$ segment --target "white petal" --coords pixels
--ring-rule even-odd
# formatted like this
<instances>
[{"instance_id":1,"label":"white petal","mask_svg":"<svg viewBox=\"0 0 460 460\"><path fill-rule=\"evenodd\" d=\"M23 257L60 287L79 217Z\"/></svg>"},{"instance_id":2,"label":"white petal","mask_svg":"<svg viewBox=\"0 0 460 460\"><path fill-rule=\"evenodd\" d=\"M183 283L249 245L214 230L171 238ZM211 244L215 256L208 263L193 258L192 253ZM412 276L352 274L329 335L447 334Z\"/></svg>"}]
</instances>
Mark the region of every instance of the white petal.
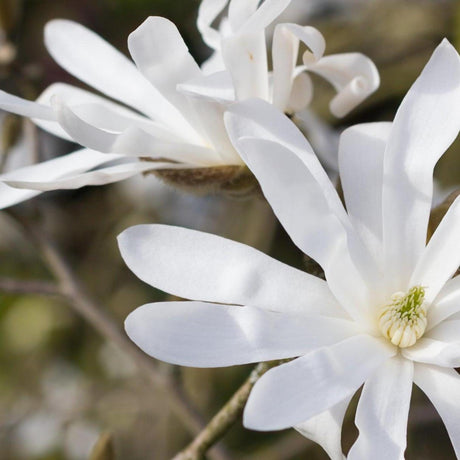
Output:
<instances>
[{"instance_id":1,"label":"white petal","mask_svg":"<svg viewBox=\"0 0 460 460\"><path fill-rule=\"evenodd\" d=\"M202 63L200 67L204 75L211 75L219 72L226 71L225 65L221 51L220 50L214 52L211 56Z\"/></svg>"},{"instance_id":2,"label":"white petal","mask_svg":"<svg viewBox=\"0 0 460 460\"><path fill-rule=\"evenodd\" d=\"M204 75L196 79L190 80L177 86L178 91L180 91L191 96L201 96L216 100L217 101L227 103L235 101L235 93L232 82L231 75L226 71L219 71L221 72L216 72L209 75Z\"/></svg>"},{"instance_id":3,"label":"white petal","mask_svg":"<svg viewBox=\"0 0 460 460\"><path fill-rule=\"evenodd\" d=\"M365 383L358 405L355 422L359 432L358 438L348 454L348 460L374 459L379 460L397 459L403 460L406 447L407 425L411 394L414 368L413 363L398 356L384 362Z\"/></svg>"},{"instance_id":4,"label":"white petal","mask_svg":"<svg viewBox=\"0 0 460 460\"><path fill-rule=\"evenodd\" d=\"M0 182L13 181L52 181L69 174L78 174L86 170L91 169L105 163L119 158L119 155L108 155L84 149L67 155L34 165L25 167L0 175ZM14 189L4 184L1 184L0 199L0 208L4 208L33 197L39 194L39 191L22 190Z\"/></svg>"},{"instance_id":5,"label":"white petal","mask_svg":"<svg viewBox=\"0 0 460 460\"><path fill-rule=\"evenodd\" d=\"M275 27L272 46L273 62L273 104L282 111L285 111L288 106L290 101L295 72L296 67L300 40L312 51L308 52L314 60L318 60L322 57L325 47L325 40L321 33L316 29L309 26L303 27L296 24L280 24Z\"/></svg>"},{"instance_id":6,"label":"white petal","mask_svg":"<svg viewBox=\"0 0 460 460\"><path fill-rule=\"evenodd\" d=\"M128 316L124 325L128 335L144 352L160 360L179 365L197 367L218 367L294 357L304 354L310 350L342 340L356 333L356 327L352 321L316 316L309 317L272 312L251 307L231 306L197 302L165 302L148 304L138 308Z\"/></svg>"},{"instance_id":7,"label":"white petal","mask_svg":"<svg viewBox=\"0 0 460 460\"><path fill-rule=\"evenodd\" d=\"M305 109L310 103L312 99L313 95L313 83L310 77L305 73L298 73L297 76L294 72L294 79L292 85L292 89L288 103L286 107L285 112L291 114L299 112Z\"/></svg>"},{"instance_id":8,"label":"white petal","mask_svg":"<svg viewBox=\"0 0 460 460\"><path fill-rule=\"evenodd\" d=\"M228 136L224 122L224 113L229 104L228 102L223 102L201 95L195 94L190 96L188 102L195 112L195 124L201 132L206 145L210 146L216 157L220 158L220 163L227 165L244 165L243 161L234 148Z\"/></svg>"},{"instance_id":9,"label":"white petal","mask_svg":"<svg viewBox=\"0 0 460 460\"><path fill-rule=\"evenodd\" d=\"M226 125L235 147L258 179L264 193L275 213L297 246L320 264L325 271L328 282L333 292L350 315L357 320L374 324L373 312L368 307L381 300L373 297L380 291L375 287L380 283L375 264L359 240L349 221L335 190L304 137L291 122L272 106L261 101L249 101L233 106L226 116Z\"/></svg>"},{"instance_id":10,"label":"white petal","mask_svg":"<svg viewBox=\"0 0 460 460\"><path fill-rule=\"evenodd\" d=\"M58 83L49 86L38 98L37 102L49 106L53 105L56 99L71 107L79 117L88 123L93 125L99 128L111 131L120 131L133 125L141 127L154 133L158 137L171 140L177 138L176 134L167 129L167 127L137 114L137 113L107 99L68 84ZM56 123L34 119L35 123L42 128L60 137L70 140L73 140L61 126Z\"/></svg>"},{"instance_id":11,"label":"white petal","mask_svg":"<svg viewBox=\"0 0 460 460\"><path fill-rule=\"evenodd\" d=\"M321 445L332 460L343 460L344 456L342 450L341 442L342 426L346 411L352 396L349 396L328 410L319 414L304 422L294 427L298 431L307 438Z\"/></svg>"},{"instance_id":12,"label":"white petal","mask_svg":"<svg viewBox=\"0 0 460 460\"><path fill-rule=\"evenodd\" d=\"M209 234L171 226L153 225L139 225L125 230L118 238L121 254L129 268L143 281L159 289L184 298L231 304L249 305L276 311L343 316L343 312L333 297L324 281L283 264L248 246Z\"/></svg>"},{"instance_id":13,"label":"white petal","mask_svg":"<svg viewBox=\"0 0 460 460\"><path fill-rule=\"evenodd\" d=\"M431 302L437 295L448 280L450 279L460 266L460 247L459 243L460 227L460 195L451 206L431 238L426 248L423 252L420 258L410 281L410 285L420 285L426 287L426 301Z\"/></svg>"},{"instance_id":14,"label":"white petal","mask_svg":"<svg viewBox=\"0 0 460 460\"><path fill-rule=\"evenodd\" d=\"M459 312L460 310L460 276L456 276L456 277L448 281L428 310L428 329L433 327L445 319Z\"/></svg>"},{"instance_id":15,"label":"white petal","mask_svg":"<svg viewBox=\"0 0 460 460\"><path fill-rule=\"evenodd\" d=\"M320 75L331 83L338 93L333 99L330 104L330 109L333 114L338 117L342 117L346 115L363 101L379 87L380 79L378 71L374 63L366 56L360 53L342 53L344 54L329 55L312 64L304 60L309 70Z\"/></svg>"},{"instance_id":16,"label":"white petal","mask_svg":"<svg viewBox=\"0 0 460 460\"><path fill-rule=\"evenodd\" d=\"M10 187L4 183L0 182L0 209L4 209L24 201L32 198L40 194L40 191L21 190Z\"/></svg>"},{"instance_id":17,"label":"white petal","mask_svg":"<svg viewBox=\"0 0 460 460\"><path fill-rule=\"evenodd\" d=\"M231 73L236 93L237 99L242 100L255 97L268 101L269 95L268 69L265 33L265 28L273 22L284 10L289 4L291 0L265 0L261 5L244 23L234 34L223 39L222 46L222 52L226 69ZM232 6L235 26L249 13L254 10L256 3L252 0L243 6L240 0Z\"/></svg>"},{"instance_id":18,"label":"white petal","mask_svg":"<svg viewBox=\"0 0 460 460\"><path fill-rule=\"evenodd\" d=\"M247 20L238 31L239 34L243 34L250 33L257 30L262 31L278 18L284 10L288 7L292 0L265 0L260 6ZM246 7L248 13L253 6L255 0L250 0L249 2L246 0L248 4ZM239 0L240 3L245 0Z\"/></svg>"},{"instance_id":19,"label":"white petal","mask_svg":"<svg viewBox=\"0 0 460 460\"><path fill-rule=\"evenodd\" d=\"M59 102L55 107L60 125L64 128L73 140L85 146L101 152L112 153L118 153L130 156L161 158L204 166L216 165L222 162L213 150L201 146L175 142L168 142L151 134L135 125L119 133L100 129L86 122L75 114L71 108Z\"/></svg>"},{"instance_id":20,"label":"white petal","mask_svg":"<svg viewBox=\"0 0 460 460\"><path fill-rule=\"evenodd\" d=\"M270 370L255 384L246 405L243 421L245 427L264 431L284 429L298 424L330 408L355 392L361 385L382 363L395 354L395 348L389 346L388 342L374 338L368 335L358 335L329 347L319 349L293 361Z\"/></svg>"},{"instance_id":21,"label":"white petal","mask_svg":"<svg viewBox=\"0 0 460 460\"><path fill-rule=\"evenodd\" d=\"M446 367L460 367L460 320L444 321L428 331L414 346L403 350L403 354L409 359L420 362Z\"/></svg>"},{"instance_id":22,"label":"white petal","mask_svg":"<svg viewBox=\"0 0 460 460\"><path fill-rule=\"evenodd\" d=\"M444 422L455 451L457 458L460 457L460 378L455 370L436 367L422 364L415 366L414 379L415 384L421 388L431 401Z\"/></svg>"},{"instance_id":23,"label":"white petal","mask_svg":"<svg viewBox=\"0 0 460 460\"><path fill-rule=\"evenodd\" d=\"M51 108L39 103L20 98L0 90L0 109L26 117L37 118L53 122L56 121L56 117Z\"/></svg>"},{"instance_id":24,"label":"white petal","mask_svg":"<svg viewBox=\"0 0 460 460\"><path fill-rule=\"evenodd\" d=\"M391 123L384 122L356 125L345 130L340 137L339 152L339 164L341 181L348 213L355 228L373 255L379 266L383 264L382 231L382 194L383 172L383 155L388 137L391 129Z\"/></svg>"},{"instance_id":25,"label":"white petal","mask_svg":"<svg viewBox=\"0 0 460 460\"><path fill-rule=\"evenodd\" d=\"M220 33L212 27L212 24L225 7L229 0L203 0L199 6L197 22L197 26L202 36L204 42L210 47L217 50L220 46Z\"/></svg>"},{"instance_id":26,"label":"white petal","mask_svg":"<svg viewBox=\"0 0 460 460\"><path fill-rule=\"evenodd\" d=\"M445 39L437 48L420 76L408 92L397 112L388 144L385 152L383 206L384 240L386 263L386 272L389 276L389 288L394 292L406 289L413 270L425 246L427 226L432 200L432 175L435 164L456 137L460 126L460 58L454 48Z\"/></svg>"},{"instance_id":27,"label":"white petal","mask_svg":"<svg viewBox=\"0 0 460 460\"><path fill-rule=\"evenodd\" d=\"M242 27L248 20L257 10L260 0L230 0L229 7L228 16L232 30L236 31Z\"/></svg>"},{"instance_id":28,"label":"white petal","mask_svg":"<svg viewBox=\"0 0 460 460\"><path fill-rule=\"evenodd\" d=\"M266 100L269 98L267 54L265 36L263 31L256 31L250 33L240 34L224 39L222 47L222 53L226 69L230 72L235 90L236 96L238 100L243 100L256 97Z\"/></svg>"},{"instance_id":29,"label":"white petal","mask_svg":"<svg viewBox=\"0 0 460 460\"><path fill-rule=\"evenodd\" d=\"M44 191L63 189L76 189L87 186L103 185L124 180L143 172L155 169L170 169L178 166L177 164L163 163L142 162L136 161L137 162L125 163L106 167L93 171L72 175L54 180L27 181L13 180L5 180L6 184L14 187Z\"/></svg>"},{"instance_id":30,"label":"white petal","mask_svg":"<svg viewBox=\"0 0 460 460\"><path fill-rule=\"evenodd\" d=\"M334 187L323 169L310 145L303 135L291 121L272 105L256 99L252 99L234 105L226 112L225 119L227 129L234 145L238 144L241 138L252 138L273 141L292 151L307 165L316 182L320 185L331 209L345 225L349 225L348 218ZM239 153L244 155L243 150Z\"/></svg>"},{"instance_id":31,"label":"white petal","mask_svg":"<svg viewBox=\"0 0 460 460\"><path fill-rule=\"evenodd\" d=\"M189 123L193 125L194 112L190 110L187 99L184 95L176 90L178 84L200 77L201 71L198 65L190 54L176 26L166 18L158 17L149 17L134 31L128 37L128 47L137 66L143 74L161 94L183 114L187 121L183 120L181 124L177 129L190 129Z\"/></svg>"},{"instance_id":32,"label":"white petal","mask_svg":"<svg viewBox=\"0 0 460 460\"><path fill-rule=\"evenodd\" d=\"M414 346L403 350L403 355L409 360L421 363L432 364L437 366L451 368L460 366L460 342L454 343L449 343L442 341L429 338L420 338Z\"/></svg>"},{"instance_id":33,"label":"white petal","mask_svg":"<svg viewBox=\"0 0 460 460\"><path fill-rule=\"evenodd\" d=\"M142 75L131 61L96 34L77 23L67 20L53 20L45 26L45 42L47 49L59 65L77 78L110 97L120 101L152 117L167 120L169 124L173 126L177 119L177 112L149 83Z\"/></svg>"},{"instance_id":34,"label":"white petal","mask_svg":"<svg viewBox=\"0 0 460 460\"><path fill-rule=\"evenodd\" d=\"M294 120L297 126L301 128L302 132L306 133L307 137L312 145L319 160L324 167L332 181L336 182L337 174L339 169L338 164L339 132L327 123L315 115L312 111L307 108L295 114ZM307 76L305 73L301 75Z\"/></svg>"}]
</instances>

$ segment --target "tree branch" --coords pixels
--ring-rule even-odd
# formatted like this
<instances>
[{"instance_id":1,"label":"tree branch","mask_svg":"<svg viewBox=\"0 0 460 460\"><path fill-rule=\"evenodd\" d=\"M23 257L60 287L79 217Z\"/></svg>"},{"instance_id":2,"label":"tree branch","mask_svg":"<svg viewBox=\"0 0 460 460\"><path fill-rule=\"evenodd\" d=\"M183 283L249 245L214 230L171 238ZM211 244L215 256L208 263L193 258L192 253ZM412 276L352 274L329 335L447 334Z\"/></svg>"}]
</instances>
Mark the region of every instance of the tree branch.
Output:
<instances>
[{"instance_id":1,"label":"tree branch","mask_svg":"<svg viewBox=\"0 0 460 460\"><path fill-rule=\"evenodd\" d=\"M219 441L240 416L249 397L251 390L260 377L271 368L281 363L279 361L258 364L244 383L231 398L213 418L209 423L187 447L173 458L173 460L197 460L203 458L204 454L218 441Z\"/></svg>"},{"instance_id":2,"label":"tree branch","mask_svg":"<svg viewBox=\"0 0 460 460\"><path fill-rule=\"evenodd\" d=\"M2 277L0 280L0 291L13 294L36 294L50 296L58 296L62 295L60 289L53 283L48 281L30 280L20 280L6 277Z\"/></svg>"}]
</instances>

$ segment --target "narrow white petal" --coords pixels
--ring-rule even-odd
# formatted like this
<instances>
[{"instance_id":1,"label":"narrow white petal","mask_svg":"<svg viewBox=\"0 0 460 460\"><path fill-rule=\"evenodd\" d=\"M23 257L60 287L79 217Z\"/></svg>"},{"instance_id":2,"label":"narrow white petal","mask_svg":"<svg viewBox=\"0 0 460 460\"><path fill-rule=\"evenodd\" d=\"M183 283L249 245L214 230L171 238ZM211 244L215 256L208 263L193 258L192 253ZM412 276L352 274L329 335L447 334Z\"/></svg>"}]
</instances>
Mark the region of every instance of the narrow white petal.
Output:
<instances>
[{"instance_id":1,"label":"narrow white petal","mask_svg":"<svg viewBox=\"0 0 460 460\"><path fill-rule=\"evenodd\" d=\"M205 96L195 95L189 98L189 103L196 113L195 120L195 125L199 127L206 141L206 144L210 146L216 157L220 159L220 164L231 165L244 165L243 161L234 148L227 133L224 122L224 113L229 103L223 103L209 98Z\"/></svg>"},{"instance_id":2,"label":"narrow white petal","mask_svg":"<svg viewBox=\"0 0 460 460\"><path fill-rule=\"evenodd\" d=\"M96 167L110 161L121 159L123 156L116 154L104 154L88 149L83 149L72 153L55 158L51 160L28 166L0 175L1 181L10 180L20 180L35 181L58 178L70 173L79 173Z\"/></svg>"},{"instance_id":3,"label":"narrow white petal","mask_svg":"<svg viewBox=\"0 0 460 460\"><path fill-rule=\"evenodd\" d=\"M245 34L257 30L262 31L278 18L281 13L288 7L292 0L265 0L260 6L247 20L238 31L239 34ZM255 0L246 0L249 5L254 4Z\"/></svg>"},{"instance_id":4,"label":"narrow white petal","mask_svg":"<svg viewBox=\"0 0 460 460\"><path fill-rule=\"evenodd\" d=\"M403 350L404 355L409 359L420 362L445 367L460 367L460 320L449 320L442 322L425 333L423 337L412 347Z\"/></svg>"},{"instance_id":5,"label":"narrow white petal","mask_svg":"<svg viewBox=\"0 0 460 460\"><path fill-rule=\"evenodd\" d=\"M384 157L384 180L383 203L384 245L389 287L393 292L406 289L411 275L425 246L428 219L431 207L433 183L432 178L433 168L438 160L457 136L460 126L460 58L456 50L445 39L436 49L427 65L404 99L396 115Z\"/></svg>"},{"instance_id":6,"label":"narrow white petal","mask_svg":"<svg viewBox=\"0 0 460 460\"><path fill-rule=\"evenodd\" d=\"M149 17L134 31L129 35L128 46L131 54L137 66L143 74L162 95L181 112L185 118L177 128L178 130L187 129L192 132L189 123L193 125L194 112L190 110L187 99L184 95L176 90L177 85L184 82L201 76L201 70L191 55L176 26L166 18L158 17Z\"/></svg>"},{"instance_id":7,"label":"narrow white petal","mask_svg":"<svg viewBox=\"0 0 460 460\"><path fill-rule=\"evenodd\" d=\"M135 125L119 133L98 128L88 123L78 116L71 108L60 103L55 105L59 123L71 137L75 141L89 148L107 153L117 153L132 156L160 158L204 166L216 165L222 163L214 151L205 147L177 142L169 142L149 133L145 130Z\"/></svg>"},{"instance_id":8,"label":"narrow white petal","mask_svg":"<svg viewBox=\"0 0 460 460\"><path fill-rule=\"evenodd\" d=\"M339 319L316 316L309 317L262 310L258 308L234 306L196 302L166 302L148 304L138 308L128 316L125 322L125 328L128 335L144 352L160 360L179 365L197 367L217 367L296 357L320 346L329 345L357 333L353 322Z\"/></svg>"},{"instance_id":9,"label":"narrow white petal","mask_svg":"<svg viewBox=\"0 0 460 460\"><path fill-rule=\"evenodd\" d=\"M232 30L236 31L242 27L248 20L257 10L260 0L230 0L229 7L228 16Z\"/></svg>"},{"instance_id":10,"label":"narrow white petal","mask_svg":"<svg viewBox=\"0 0 460 460\"><path fill-rule=\"evenodd\" d=\"M226 126L233 143L236 147L240 139L247 138L254 138L264 140L273 141L292 151L305 163L313 176L323 190L325 197L333 211L345 225L350 225L347 215L333 186L310 145L304 136L292 122L277 109L270 104L256 99L252 99L233 105L227 112L225 116ZM239 153L244 155L243 150Z\"/></svg>"},{"instance_id":11,"label":"narrow white petal","mask_svg":"<svg viewBox=\"0 0 460 460\"><path fill-rule=\"evenodd\" d=\"M343 312L333 297L324 281L283 264L248 246L209 234L171 226L153 225L139 225L125 230L118 238L121 254L129 268L143 281L162 290L184 298L232 304L249 305L270 310L303 314L319 314L341 316Z\"/></svg>"},{"instance_id":12,"label":"narrow white petal","mask_svg":"<svg viewBox=\"0 0 460 460\"><path fill-rule=\"evenodd\" d=\"M61 189L76 189L87 186L103 185L124 180L143 172L155 169L163 169L178 166L175 164L163 163L141 162L140 161L104 167L93 171L75 174L53 180L28 181L20 180L5 180L6 184L17 188L47 191Z\"/></svg>"},{"instance_id":13,"label":"narrow white petal","mask_svg":"<svg viewBox=\"0 0 460 460\"><path fill-rule=\"evenodd\" d=\"M217 101L225 103L233 102L235 99L235 94L230 73L227 71L220 71L208 75L204 75L196 79L190 80L177 86L178 91L182 92L191 96L201 96L216 100Z\"/></svg>"},{"instance_id":14,"label":"narrow white petal","mask_svg":"<svg viewBox=\"0 0 460 460\"><path fill-rule=\"evenodd\" d=\"M448 281L440 292L428 311L428 329L429 329L435 326L445 319L460 312L460 276L456 276L456 277Z\"/></svg>"},{"instance_id":15,"label":"narrow white petal","mask_svg":"<svg viewBox=\"0 0 460 460\"><path fill-rule=\"evenodd\" d=\"M220 50L214 52L211 56L202 63L200 67L204 75L211 75L219 72L226 71L225 65L221 51Z\"/></svg>"},{"instance_id":16,"label":"narrow white petal","mask_svg":"<svg viewBox=\"0 0 460 460\"><path fill-rule=\"evenodd\" d=\"M319 160L327 172L329 177L334 181L338 176L338 161L339 139L340 135L338 131L326 122L315 115L312 111L307 108L295 114L294 120L297 126L300 126L302 132L305 132ZM306 73L301 75L308 76Z\"/></svg>"},{"instance_id":17,"label":"narrow white petal","mask_svg":"<svg viewBox=\"0 0 460 460\"><path fill-rule=\"evenodd\" d=\"M376 266L369 253L365 249L353 228L333 186L305 138L291 122L271 105L260 101L252 100L233 106L226 115L226 126L233 143L242 157L258 179L264 193L275 213L297 246L319 263L325 271L329 285L341 303L356 320L375 324L370 307L381 300L373 298L379 291L376 287L380 282Z\"/></svg>"},{"instance_id":18,"label":"narrow white petal","mask_svg":"<svg viewBox=\"0 0 460 460\"><path fill-rule=\"evenodd\" d=\"M203 0L199 6L197 22L197 26L202 36L204 42L210 47L217 50L220 46L220 35L219 31L213 28L212 24L225 7L229 0Z\"/></svg>"},{"instance_id":19,"label":"narrow white petal","mask_svg":"<svg viewBox=\"0 0 460 460\"><path fill-rule=\"evenodd\" d=\"M307 438L321 445L332 460L343 460L344 456L342 450L341 442L342 426L346 411L352 396L349 396L334 406L330 409L317 415L302 423L294 427L298 431Z\"/></svg>"},{"instance_id":20,"label":"narrow white petal","mask_svg":"<svg viewBox=\"0 0 460 460\"><path fill-rule=\"evenodd\" d=\"M366 56L360 53L343 53L324 57L320 60L311 64L303 59L309 70L320 75L331 83L338 93L333 99L330 104L330 109L333 114L338 117L342 117L346 115L363 101L379 87L380 83L380 79L378 71L374 63Z\"/></svg>"},{"instance_id":21,"label":"narrow white petal","mask_svg":"<svg viewBox=\"0 0 460 460\"><path fill-rule=\"evenodd\" d=\"M230 72L235 90L237 100L243 100L255 97L265 100L269 99L268 69L266 43L264 32L256 30L256 31L239 34L224 39L222 46L222 53L226 69Z\"/></svg>"},{"instance_id":22,"label":"narrow white petal","mask_svg":"<svg viewBox=\"0 0 460 460\"><path fill-rule=\"evenodd\" d=\"M313 60L318 60L322 57L325 47L325 40L321 33L316 29L309 26L303 27L296 24L280 24L275 27L272 46L273 68L273 104L282 111L285 111L289 104L294 80L300 42L304 43L309 49L307 52Z\"/></svg>"},{"instance_id":23,"label":"narrow white petal","mask_svg":"<svg viewBox=\"0 0 460 460\"><path fill-rule=\"evenodd\" d=\"M146 129L155 130L156 135L164 137L165 139L178 138L177 134L168 129L165 125L155 122L119 104L113 102L105 98L71 85L60 83L56 83L49 86L38 98L37 102L50 106L53 105L53 100L58 100L72 108L78 116L87 122L100 128L112 131L120 131L130 126L135 125Z\"/></svg>"},{"instance_id":24,"label":"narrow white petal","mask_svg":"<svg viewBox=\"0 0 460 460\"><path fill-rule=\"evenodd\" d=\"M305 73L298 73L294 72L294 79L292 84L292 88L289 100L285 110L285 112L290 114L297 113L304 110L310 103L312 99L313 95L313 83L309 75ZM314 145L313 141L311 145Z\"/></svg>"},{"instance_id":25,"label":"narrow white petal","mask_svg":"<svg viewBox=\"0 0 460 460\"><path fill-rule=\"evenodd\" d=\"M421 364L415 366L414 379L415 384L426 394L431 401L444 422L455 451L457 458L460 457L460 377L454 369L449 369Z\"/></svg>"},{"instance_id":26,"label":"narrow white petal","mask_svg":"<svg viewBox=\"0 0 460 460\"><path fill-rule=\"evenodd\" d=\"M142 75L131 61L96 34L77 23L67 20L53 20L45 26L45 43L48 50L58 64L77 78L110 97L120 101L152 117L167 120L172 126L177 118L177 113L149 83Z\"/></svg>"},{"instance_id":27,"label":"narrow white petal","mask_svg":"<svg viewBox=\"0 0 460 460\"><path fill-rule=\"evenodd\" d=\"M57 118L51 108L42 104L15 96L0 90L0 109L26 117L37 118L48 121L55 122Z\"/></svg>"},{"instance_id":28,"label":"narrow white petal","mask_svg":"<svg viewBox=\"0 0 460 460\"><path fill-rule=\"evenodd\" d=\"M341 182L344 194L347 210L354 226L380 267L383 263L382 232L382 194L383 172L383 155L391 128L391 123L382 122L357 125L345 130L340 137L339 152L339 165Z\"/></svg>"},{"instance_id":29,"label":"narrow white petal","mask_svg":"<svg viewBox=\"0 0 460 460\"><path fill-rule=\"evenodd\" d=\"M42 193L38 191L25 190L21 190L10 187L4 183L0 182L0 209L4 209L14 205L32 198Z\"/></svg>"},{"instance_id":30,"label":"narrow white petal","mask_svg":"<svg viewBox=\"0 0 460 460\"><path fill-rule=\"evenodd\" d=\"M52 181L69 174L78 174L84 171L98 166L109 161L119 158L119 155L108 155L84 149L73 153L44 162L38 164L25 167L0 175L0 209L2 209L33 197L41 192L37 190L22 190L11 188L3 182L14 181Z\"/></svg>"},{"instance_id":31,"label":"narrow white petal","mask_svg":"<svg viewBox=\"0 0 460 460\"><path fill-rule=\"evenodd\" d=\"M376 301L367 279L373 276L373 266L362 261L355 262L350 255L354 252L353 242L337 217L328 206L321 189L301 160L284 147L269 141L250 139L242 139L239 144L244 154L245 162L258 179L264 194L278 218L296 245L321 265L324 270L330 288L350 315L358 321L373 323L373 314L368 308Z\"/></svg>"},{"instance_id":32,"label":"narrow white petal","mask_svg":"<svg viewBox=\"0 0 460 460\"><path fill-rule=\"evenodd\" d=\"M414 367L412 362L398 356L388 360L379 367L365 383L358 405L355 422L359 432L358 438L348 454L348 460L374 459L379 460L397 459L403 460L406 447L408 413L410 405Z\"/></svg>"},{"instance_id":33,"label":"narrow white petal","mask_svg":"<svg viewBox=\"0 0 460 460\"><path fill-rule=\"evenodd\" d=\"M396 353L395 348L389 346L388 342L374 338L368 335L358 335L328 347L319 349L293 361L275 368L264 374L254 387L245 408L243 422L246 427L263 431L284 429L298 424L332 407L354 393L371 374L389 358Z\"/></svg>"},{"instance_id":34,"label":"narrow white petal","mask_svg":"<svg viewBox=\"0 0 460 460\"><path fill-rule=\"evenodd\" d=\"M421 285L426 287L426 301L431 302L437 295L448 280L450 279L460 266L460 247L459 243L460 227L460 197L458 197L451 206L431 238L426 248L423 252L417 264L409 284L412 285Z\"/></svg>"},{"instance_id":35,"label":"narrow white petal","mask_svg":"<svg viewBox=\"0 0 460 460\"><path fill-rule=\"evenodd\" d=\"M443 367L451 368L460 366L460 342L454 343L448 343L441 340L437 340L423 337L412 347L403 350L403 355L409 360L416 362L430 364Z\"/></svg>"}]
</instances>

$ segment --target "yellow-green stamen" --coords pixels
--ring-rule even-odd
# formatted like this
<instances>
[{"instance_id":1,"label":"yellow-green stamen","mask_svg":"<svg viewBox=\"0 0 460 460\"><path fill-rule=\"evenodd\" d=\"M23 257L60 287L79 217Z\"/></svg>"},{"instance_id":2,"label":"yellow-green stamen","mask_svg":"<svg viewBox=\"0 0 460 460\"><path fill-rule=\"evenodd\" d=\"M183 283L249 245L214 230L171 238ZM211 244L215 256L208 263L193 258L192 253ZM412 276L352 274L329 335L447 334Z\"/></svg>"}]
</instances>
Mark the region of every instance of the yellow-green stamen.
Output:
<instances>
[{"instance_id":1,"label":"yellow-green stamen","mask_svg":"<svg viewBox=\"0 0 460 460\"><path fill-rule=\"evenodd\" d=\"M419 338L424 334L427 323L425 297L425 288L421 286L414 286L407 293L399 292L395 293L391 298L391 303L383 308L379 317L379 326L382 333L386 337L395 345L404 348L414 345Z\"/></svg>"}]
</instances>

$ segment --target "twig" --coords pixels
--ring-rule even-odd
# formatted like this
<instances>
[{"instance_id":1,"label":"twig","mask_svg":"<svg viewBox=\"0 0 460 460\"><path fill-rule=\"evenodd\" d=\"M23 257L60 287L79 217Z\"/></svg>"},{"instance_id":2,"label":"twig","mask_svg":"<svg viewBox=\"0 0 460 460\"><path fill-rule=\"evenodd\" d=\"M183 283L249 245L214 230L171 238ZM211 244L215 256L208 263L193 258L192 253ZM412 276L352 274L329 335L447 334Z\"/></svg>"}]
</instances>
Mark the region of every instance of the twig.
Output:
<instances>
[{"instance_id":1,"label":"twig","mask_svg":"<svg viewBox=\"0 0 460 460\"><path fill-rule=\"evenodd\" d=\"M201 416L192 405L181 387L165 373L161 372L152 358L143 353L134 343L129 340L122 330L100 305L88 296L71 268L63 256L49 239L41 232L37 226L29 224L28 220L14 212L9 211L15 220L21 224L24 229L36 244L49 268L56 278L59 292L67 299L76 312L86 320L104 337L115 344L126 353L164 395L173 411L191 434L195 435L200 432L205 424ZM217 446L210 454L210 458L217 460L228 460L229 456L223 448Z\"/></svg>"},{"instance_id":2,"label":"twig","mask_svg":"<svg viewBox=\"0 0 460 460\"><path fill-rule=\"evenodd\" d=\"M187 447L173 458L173 460L197 460L202 459L204 455L228 430L237 420L240 416L249 397L250 392L257 381L261 376L271 368L281 363L277 361L258 364L244 383L201 432Z\"/></svg>"},{"instance_id":3,"label":"twig","mask_svg":"<svg viewBox=\"0 0 460 460\"><path fill-rule=\"evenodd\" d=\"M10 278L0 278L0 291L15 294L36 294L50 296L60 296L61 292L59 288L54 283L46 281L32 280L21 280Z\"/></svg>"}]
</instances>

